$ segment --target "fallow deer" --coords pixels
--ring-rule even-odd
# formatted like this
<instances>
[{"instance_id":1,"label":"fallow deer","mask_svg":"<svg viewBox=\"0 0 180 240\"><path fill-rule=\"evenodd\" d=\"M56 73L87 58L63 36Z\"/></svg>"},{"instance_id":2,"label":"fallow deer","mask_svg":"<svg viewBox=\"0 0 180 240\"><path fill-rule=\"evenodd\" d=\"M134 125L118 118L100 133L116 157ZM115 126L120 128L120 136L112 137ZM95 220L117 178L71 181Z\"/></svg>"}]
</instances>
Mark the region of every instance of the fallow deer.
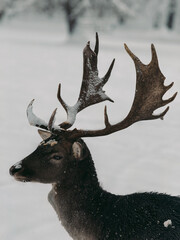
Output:
<instances>
[{"instance_id":1,"label":"fallow deer","mask_svg":"<svg viewBox=\"0 0 180 240\"><path fill-rule=\"evenodd\" d=\"M161 114L156 115L152 114L155 110L171 102L175 99L177 93L167 100L162 99L163 95L172 87L173 83L168 86L163 85L165 78L159 68L157 56L154 45L151 46L152 56L152 60L148 65L144 65L130 50L125 43L125 49L134 62L137 75L135 97L130 112L124 120L116 124L112 125L109 120L105 106L104 114L105 128L98 130L88 130L68 129L74 124L77 113L91 105L107 100L112 101L104 92L103 87L110 77L115 60L113 60L107 72L103 78L99 78L97 66L99 43L98 35L96 33L96 42L94 52L90 47L90 42L87 43L83 53L84 65L82 85L77 103L73 106L67 105L61 97L61 87L59 84L57 96L60 102L67 113L67 120L59 125L54 125L56 109L53 113L48 123L37 117L33 112L33 100L29 105L27 109L27 114L30 124L44 130L38 130L43 140L34 152L10 168L10 173L16 180L24 182L36 182L52 184L52 189L48 196L49 201L55 210L62 224L72 238L78 240L180 240L180 198L164 194L154 193L136 193L128 195L116 195L103 190L99 183L94 165L89 149L81 138L90 137L104 136L126 128L138 121L163 118L169 108L168 106Z\"/></svg>"}]
</instances>

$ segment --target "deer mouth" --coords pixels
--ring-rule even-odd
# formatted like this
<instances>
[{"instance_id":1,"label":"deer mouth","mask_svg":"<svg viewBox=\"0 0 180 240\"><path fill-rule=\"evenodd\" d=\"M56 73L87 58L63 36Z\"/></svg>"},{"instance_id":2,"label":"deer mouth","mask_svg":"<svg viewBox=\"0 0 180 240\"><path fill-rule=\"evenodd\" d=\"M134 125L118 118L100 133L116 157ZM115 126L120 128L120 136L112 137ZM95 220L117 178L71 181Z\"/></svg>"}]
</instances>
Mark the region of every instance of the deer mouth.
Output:
<instances>
[{"instance_id":1,"label":"deer mouth","mask_svg":"<svg viewBox=\"0 0 180 240\"><path fill-rule=\"evenodd\" d=\"M30 173L26 170L24 168L21 164L21 162L18 162L18 163L12 166L9 170L10 175L14 177L15 179L16 180L22 182L30 182L31 180Z\"/></svg>"},{"instance_id":2,"label":"deer mouth","mask_svg":"<svg viewBox=\"0 0 180 240\"><path fill-rule=\"evenodd\" d=\"M17 174L14 174L15 181L16 180L22 182L30 182L31 181L30 178L24 176L20 176L20 175L16 173Z\"/></svg>"}]
</instances>

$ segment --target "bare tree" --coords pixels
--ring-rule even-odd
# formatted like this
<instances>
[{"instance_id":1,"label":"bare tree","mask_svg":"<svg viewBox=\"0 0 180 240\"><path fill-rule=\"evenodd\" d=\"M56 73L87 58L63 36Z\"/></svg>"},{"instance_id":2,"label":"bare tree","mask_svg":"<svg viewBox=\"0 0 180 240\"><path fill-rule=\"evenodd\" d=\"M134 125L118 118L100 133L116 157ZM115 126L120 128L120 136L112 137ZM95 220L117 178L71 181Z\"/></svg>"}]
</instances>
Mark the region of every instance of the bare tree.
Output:
<instances>
[{"instance_id":1,"label":"bare tree","mask_svg":"<svg viewBox=\"0 0 180 240\"><path fill-rule=\"evenodd\" d=\"M99 18L106 18L110 16L116 18L120 24L122 24L130 17L134 16L134 11L132 7L134 5L129 4L129 1L126 2L125 0L90 0L90 5L93 11L96 12L96 16Z\"/></svg>"},{"instance_id":2,"label":"bare tree","mask_svg":"<svg viewBox=\"0 0 180 240\"><path fill-rule=\"evenodd\" d=\"M4 15L17 16L19 13L24 12L30 10L32 11L45 13L51 15L58 12L60 14L65 14L66 24L67 22L67 28L69 33L72 34L74 33L77 26L80 18L85 12L86 8L85 4L86 0L25 0L27 1L19 0L1 0L4 2L0 3L0 18Z\"/></svg>"},{"instance_id":3,"label":"bare tree","mask_svg":"<svg viewBox=\"0 0 180 240\"><path fill-rule=\"evenodd\" d=\"M73 34L75 31L76 27L78 23L79 18L84 14L86 8L85 8L84 4L84 0L60 0L60 5L61 3L62 7L64 10L65 15L68 28L68 32L71 34Z\"/></svg>"},{"instance_id":4,"label":"bare tree","mask_svg":"<svg viewBox=\"0 0 180 240\"><path fill-rule=\"evenodd\" d=\"M175 0L170 0L169 5L168 11L167 20L166 24L169 29L173 29L174 27L175 20L176 14L177 1Z\"/></svg>"},{"instance_id":5,"label":"bare tree","mask_svg":"<svg viewBox=\"0 0 180 240\"><path fill-rule=\"evenodd\" d=\"M85 1L87 0L54 0L38 1L36 0L36 6L42 11L52 15L54 12L58 12L61 14L63 13L65 16L67 27L69 34L73 34L75 31L78 24L78 22L81 17L85 12L86 8L85 5Z\"/></svg>"}]
</instances>

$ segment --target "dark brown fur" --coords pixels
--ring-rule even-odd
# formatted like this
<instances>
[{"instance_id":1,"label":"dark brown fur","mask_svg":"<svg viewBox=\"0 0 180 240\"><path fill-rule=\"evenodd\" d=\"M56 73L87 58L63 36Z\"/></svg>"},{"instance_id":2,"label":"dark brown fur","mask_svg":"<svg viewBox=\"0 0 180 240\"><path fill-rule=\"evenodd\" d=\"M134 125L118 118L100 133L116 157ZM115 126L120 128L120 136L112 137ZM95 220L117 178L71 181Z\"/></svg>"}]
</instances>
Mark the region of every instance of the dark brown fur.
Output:
<instances>
[{"instance_id":1,"label":"dark brown fur","mask_svg":"<svg viewBox=\"0 0 180 240\"><path fill-rule=\"evenodd\" d=\"M135 193L130 195L118 196L104 191L99 184L94 164L89 151L83 140L77 140L81 144L82 152L81 159L75 159L72 147L73 142L63 139L58 138L54 139L59 142L53 146L42 144L30 155L22 161L22 169L17 169L13 166L10 171L13 176L18 180L22 181L36 181L44 183L52 183L52 189L48 196L49 201L55 210L62 224L73 239L80 240L172 240L180 240L180 198L170 196L165 194L149 193ZM61 155L63 159L57 160L51 158L55 154ZM163 224L170 219L172 223L167 227Z\"/></svg>"}]
</instances>

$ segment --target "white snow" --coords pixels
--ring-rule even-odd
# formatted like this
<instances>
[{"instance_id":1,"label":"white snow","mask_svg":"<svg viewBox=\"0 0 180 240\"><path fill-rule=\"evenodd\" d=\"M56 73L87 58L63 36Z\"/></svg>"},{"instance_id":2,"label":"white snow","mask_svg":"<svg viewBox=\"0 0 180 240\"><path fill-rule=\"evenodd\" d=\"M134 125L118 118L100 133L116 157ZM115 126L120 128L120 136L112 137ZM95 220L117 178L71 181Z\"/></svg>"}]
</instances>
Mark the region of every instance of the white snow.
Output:
<instances>
[{"instance_id":1,"label":"white snow","mask_svg":"<svg viewBox=\"0 0 180 240\"><path fill-rule=\"evenodd\" d=\"M26 111L28 120L30 125L38 127L43 126L48 128L48 124L43 120L35 115L33 111L33 105L34 99L33 99L28 106ZM56 121L55 117L54 117L52 125L52 128L56 130L61 131L60 127L57 125L55 125L55 119Z\"/></svg>"},{"instance_id":2,"label":"white snow","mask_svg":"<svg viewBox=\"0 0 180 240\"><path fill-rule=\"evenodd\" d=\"M171 226L172 226L172 221L169 219L163 223L164 227L168 228L166 227Z\"/></svg>"},{"instance_id":3,"label":"white snow","mask_svg":"<svg viewBox=\"0 0 180 240\"><path fill-rule=\"evenodd\" d=\"M68 106L67 111L67 118L66 122L71 124L72 125L73 125L76 119L76 117L78 109L78 104L75 104L75 105L71 107L72 106Z\"/></svg>"},{"instance_id":4,"label":"white snow","mask_svg":"<svg viewBox=\"0 0 180 240\"><path fill-rule=\"evenodd\" d=\"M59 23L52 26L45 22L40 28L40 23L32 25L20 22L20 24L0 25L0 110L1 131L0 191L1 195L0 202L0 239L7 240L50 240L66 240L70 238L58 220L55 212L47 200L47 196L51 186L46 184L24 183L16 182L9 174L9 168L16 162L24 158L36 148L40 141L36 128L29 126L25 112L29 101L33 98L37 99L36 110L43 119L48 119L53 109L58 107L56 124L63 122L66 116L56 97L59 80L63 85L63 96L72 105L77 99L81 85L82 73L82 51L87 40L95 41L95 34L87 31L87 39L76 44L63 42L66 36L62 33ZM163 121L159 120L139 122L125 130L106 137L99 138L85 139L91 151L100 181L105 189L114 193L127 194L134 192L151 191L165 192L175 195L180 195L180 153L179 149L180 143L180 99L178 95L174 102L170 104L170 109ZM108 104L108 115L112 124L122 120L128 113L134 97L136 75L133 63L123 47L123 43L127 42L130 49L146 64L151 58L150 46L151 42L155 44L159 58L160 67L166 78L166 85L174 81L174 85L164 98L168 98L176 91L180 91L180 84L179 75L180 63L179 58L180 54L179 35L168 32L138 32L118 29L120 31L108 35L100 31L100 50L98 63L100 75L106 71L111 59L115 57L116 62L109 81L105 87L106 93L114 99L115 103L102 103L84 110L78 114L75 128L95 129L104 127L103 118L104 105Z\"/></svg>"},{"instance_id":5,"label":"white snow","mask_svg":"<svg viewBox=\"0 0 180 240\"><path fill-rule=\"evenodd\" d=\"M17 165L16 164L15 169L21 169L22 167L22 165Z\"/></svg>"},{"instance_id":6,"label":"white snow","mask_svg":"<svg viewBox=\"0 0 180 240\"><path fill-rule=\"evenodd\" d=\"M36 116L33 112L33 106L34 98L30 103L27 108L27 117L30 125L35 126L40 126L42 125L47 127L47 123L43 120Z\"/></svg>"},{"instance_id":7,"label":"white snow","mask_svg":"<svg viewBox=\"0 0 180 240\"><path fill-rule=\"evenodd\" d=\"M22 161L20 161L15 164L14 165L15 169L19 169L22 168Z\"/></svg>"}]
</instances>

